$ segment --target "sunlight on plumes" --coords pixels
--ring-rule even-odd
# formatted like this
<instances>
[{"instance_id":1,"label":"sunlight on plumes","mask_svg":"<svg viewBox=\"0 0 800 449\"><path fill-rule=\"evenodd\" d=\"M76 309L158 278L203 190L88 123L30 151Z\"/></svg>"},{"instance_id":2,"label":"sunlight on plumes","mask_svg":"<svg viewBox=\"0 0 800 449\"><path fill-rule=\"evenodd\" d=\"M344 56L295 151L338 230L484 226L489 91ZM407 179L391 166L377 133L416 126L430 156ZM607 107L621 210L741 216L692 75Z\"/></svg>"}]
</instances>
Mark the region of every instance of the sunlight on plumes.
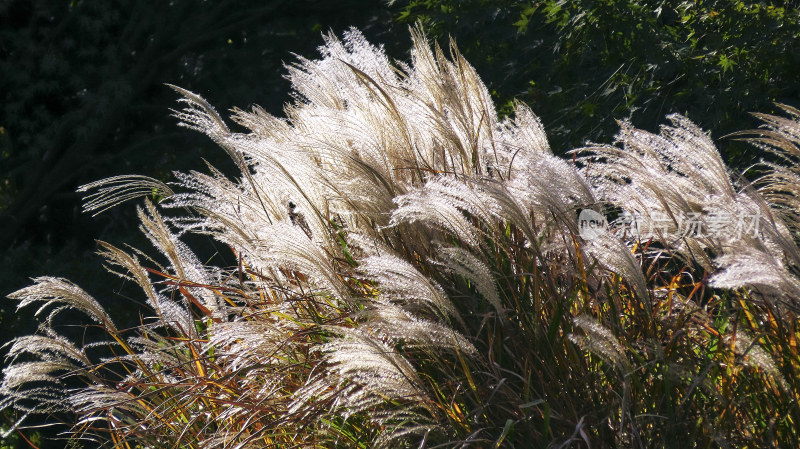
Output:
<instances>
[{"instance_id":1,"label":"sunlight on plumes","mask_svg":"<svg viewBox=\"0 0 800 449\"><path fill-rule=\"evenodd\" d=\"M174 112L181 125L206 134L230 156L240 173L230 179L216 169L175 174L174 185L141 176L118 176L88 184L85 210L98 213L128 200L149 196L137 210L140 229L158 254L99 242L108 269L142 289L143 307L138 325L118 330L101 303L67 280L44 276L9 296L23 307L39 303L38 317L48 312L37 334L13 339L0 384L0 408L19 415L15 428L24 428L28 415L56 415L73 424L72 436L116 447L246 448L253 447L567 447L579 440L600 448L665 446L679 433L703 446L765 446L775 434L782 442L799 443L797 323L800 261L795 232L800 228L800 171L800 112L782 105L789 118L759 115L766 125L752 140L791 164L764 163L766 174L753 186L729 171L709 135L678 114L655 135L624 121L614 144L577 149L572 161L551 153L542 122L523 104L514 105L514 117L500 119L485 85L452 43L449 55L415 28L410 62L392 64L381 47L368 43L358 30L325 36L318 60L300 58L287 68L293 99L282 119L260 109L234 110L232 120L247 129L236 133L203 97L172 85L185 109ZM236 262L219 268L202 262L184 238L191 233L213 238ZM710 229L713 217L738 217L754 215L753 229L687 234L683 217L696 217L695 230ZM582 233L578 217L586 209L612 223L596 235ZM657 231L650 237L621 229L617 216L627 212ZM63 325L63 310L76 309L89 316L86 323Z\"/></svg>"}]
</instances>

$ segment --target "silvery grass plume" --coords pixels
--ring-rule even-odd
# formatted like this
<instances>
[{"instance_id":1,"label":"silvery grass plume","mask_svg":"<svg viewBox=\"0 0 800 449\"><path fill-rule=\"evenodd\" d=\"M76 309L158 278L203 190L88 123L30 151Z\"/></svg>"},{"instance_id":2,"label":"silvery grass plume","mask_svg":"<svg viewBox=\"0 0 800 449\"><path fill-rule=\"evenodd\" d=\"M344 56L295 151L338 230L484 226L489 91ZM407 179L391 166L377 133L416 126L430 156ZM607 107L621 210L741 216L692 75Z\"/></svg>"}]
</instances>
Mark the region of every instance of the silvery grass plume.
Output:
<instances>
[{"instance_id":1,"label":"silvery grass plume","mask_svg":"<svg viewBox=\"0 0 800 449\"><path fill-rule=\"evenodd\" d=\"M757 193L751 194L758 199L758 208L765 217L762 227L762 239L745 246L741 244L732 248L718 261L723 270L712 279L714 286L725 288L748 286L757 287L759 298L773 301L782 309L787 308L796 314L800 309L800 236L798 232L800 221L800 203L797 198L800 176L798 165L800 158L800 111L790 106L777 104L789 117L782 117L765 114L753 114L765 123L759 130L741 132L733 134L747 136L747 140L774 157L778 162L761 161L765 172L755 183ZM737 251L741 253L740 258L735 255Z\"/></svg>"},{"instance_id":2,"label":"silvery grass plume","mask_svg":"<svg viewBox=\"0 0 800 449\"><path fill-rule=\"evenodd\" d=\"M667 251L680 256L689 263L697 263L708 272L715 272L709 285L721 288L757 287L782 307L787 306L798 312L800 252L791 231L797 227L797 202L793 194L800 182L794 161L797 156L797 114L792 117L796 120L757 114L768 126L760 138L750 140L792 164L788 167L766 162L769 172L757 182L762 186L756 191L742 176L734 180L709 136L684 117L677 115L668 116L674 126L663 126L659 135L636 129L624 121L617 141L622 146L598 145L576 150L584 167L582 171L596 189L598 198L608 206L623 210L635 219L635 226L627 227L624 238L644 245L649 237L660 243L652 253ZM788 112L796 114L796 110L784 106Z\"/></svg>"},{"instance_id":3,"label":"silvery grass plume","mask_svg":"<svg viewBox=\"0 0 800 449\"><path fill-rule=\"evenodd\" d=\"M793 223L786 215L793 205L777 191L749 189L733 183L711 140L682 116L658 136L624 124L619 139L623 146L595 146L573 164L551 153L541 122L524 104L516 105L514 118L500 119L478 74L451 45L449 58L415 29L410 63L391 64L384 52L353 29L341 40L327 35L319 60L302 59L288 68L294 99L281 119L259 109L234 111L232 119L249 130L236 134L204 99L178 87L185 109L174 112L183 125L207 134L238 164L238 177L230 178L209 166L209 173L178 173L172 186L141 177L111 178L89 185L88 210L97 212L138 196L162 196L158 207L148 200L138 209L142 230L161 256L100 243L109 268L141 287L150 312L135 329L118 329L98 301L67 281L46 277L12 295L21 306L43 302L40 313L50 311L39 335L15 339L0 388L2 407L23 415L40 413L71 417L72 435L106 447L186 447L209 448L290 447L627 447L665 446L677 433L705 445L758 444L777 434L781 441L796 442L798 352L785 336L797 334L793 316L777 313L758 291L764 282L788 276L778 292L791 298L796 278L784 272ZM761 210L771 226L762 239L662 239L662 250L676 259L661 257L641 242L612 231L590 241L582 236L575 216L584 207L600 211L604 204L666 214ZM57 313L65 308L79 309L106 335L106 340L79 347L60 335ZM238 261L234 268L203 265L181 238L187 233L205 234L228 246ZM704 281L690 278L695 265L720 272L713 281L733 292L707 293ZM761 269L752 276L738 267L771 253L778 275ZM729 402L738 393L753 400ZM679 223L667 221L666 231L676 230Z\"/></svg>"}]
</instances>

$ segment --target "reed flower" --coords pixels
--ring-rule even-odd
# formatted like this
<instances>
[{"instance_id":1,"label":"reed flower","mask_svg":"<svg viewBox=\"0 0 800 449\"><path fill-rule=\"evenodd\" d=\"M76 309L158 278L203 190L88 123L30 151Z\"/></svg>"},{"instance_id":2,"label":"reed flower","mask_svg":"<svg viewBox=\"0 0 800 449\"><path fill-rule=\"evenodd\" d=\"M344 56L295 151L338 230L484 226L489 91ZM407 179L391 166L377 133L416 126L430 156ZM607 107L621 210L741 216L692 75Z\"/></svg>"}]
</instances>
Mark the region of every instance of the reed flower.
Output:
<instances>
[{"instance_id":1,"label":"reed flower","mask_svg":"<svg viewBox=\"0 0 800 449\"><path fill-rule=\"evenodd\" d=\"M448 56L415 28L410 62L392 64L380 46L369 44L357 30L326 38L319 60L301 59L287 67L294 100L280 119L259 108L233 111L231 119L248 130L234 133L220 114L200 96L175 86L184 108L174 112L182 125L206 134L232 158L240 172L228 178L219 171L176 173L172 185L138 176L114 177L87 185L87 210L99 212L140 196L159 196L139 207L140 228L158 254L99 243L108 268L140 287L148 309L137 327L120 329L98 301L67 280L44 277L10 296L22 307L40 303L41 332L13 340L0 386L0 407L18 412L22 429L29 414L45 414L70 424L72 438L107 447L261 448L266 447L663 447L683 435L691 445L732 447L800 444L798 311L800 252L797 247L799 175L795 165L768 164L769 172L753 187L731 174L710 137L683 116L670 115L671 124L655 135L623 122L615 144L578 149L572 161L551 154L542 122L524 105L516 105L514 117L500 118L480 77L452 45ZM654 227L655 216L667 217L657 234L648 240L612 227L591 238L581 232L577 217L586 208L596 213L629 210ZM761 231L741 238L726 235L681 235L681 217L695 214L709 227L708 215L758 214ZM786 106L789 118L761 116L767 125L756 142L792 162L799 156L800 114ZM221 267L203 264L183 238L188 233L208 235L231 250L237 264ZM58 333L64 308L80 310L105 338L79 344Z\"/></svg>"}]
</instances>

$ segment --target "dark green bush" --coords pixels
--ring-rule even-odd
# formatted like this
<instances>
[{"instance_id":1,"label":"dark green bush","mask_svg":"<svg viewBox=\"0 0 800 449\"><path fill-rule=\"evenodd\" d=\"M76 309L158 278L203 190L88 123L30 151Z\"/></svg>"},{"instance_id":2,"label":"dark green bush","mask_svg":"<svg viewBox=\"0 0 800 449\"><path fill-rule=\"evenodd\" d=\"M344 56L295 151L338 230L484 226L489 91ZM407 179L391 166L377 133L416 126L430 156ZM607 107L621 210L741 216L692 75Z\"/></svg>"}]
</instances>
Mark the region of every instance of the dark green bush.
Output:
<instances>
[{"instance_id":1,"label":"dark green bush","mask_svg":"<svg viewBox=\"0 0 800 449\"><path fill-rule=\"evenodd\" d=\"M524 101L541 117L557 151L581 145L586 140L607 139L616 129L615 119L631 118L636 125L654 131L666 113L682 112L705 129L713 129L717 138L753 124L749 111L774 111L773 102L795 103L800 95L796 74L800 73L800 9L788 2L636 0L598 0L511 2L500 0L413 0L405 3L399 20L409 23L420 21L440 42L449 35L455 38L462 52L484 77L502 111L509 113L514 98ZM734 167L752 163L755 153L742 154L744 146L724 149Z\"/></svg>"}]
</instances>

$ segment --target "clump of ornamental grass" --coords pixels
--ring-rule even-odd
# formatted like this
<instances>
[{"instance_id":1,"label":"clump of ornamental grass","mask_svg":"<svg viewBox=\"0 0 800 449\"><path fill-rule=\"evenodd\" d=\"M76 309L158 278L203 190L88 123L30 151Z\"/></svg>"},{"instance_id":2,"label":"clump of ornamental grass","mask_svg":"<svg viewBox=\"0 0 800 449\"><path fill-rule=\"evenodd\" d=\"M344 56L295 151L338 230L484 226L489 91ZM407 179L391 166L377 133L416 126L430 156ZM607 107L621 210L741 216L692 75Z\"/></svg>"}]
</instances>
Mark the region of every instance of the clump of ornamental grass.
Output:
<instances>
[{"instance_id":1,"label":"clump of ornamental grass","mask_svg":"<svg viewBox=\"0 0 800 449\"><path fill-rule=\"evenodd\" d=\"M615 143L578 149L570 161L551 154L542 124L524 104L517 105L513 118L500 119L479 76L452 45L448 56L415 29L410 62L393 64L354 29L341 40L328 35L319 60L302 59L288 67L294 100L280 119L260 109L234 110L231 119L249 131L237 134L203 98L176 87L185 108L175 113L183 125L209 135L236 162L240 175L230 179L218 171L179 173L170 185L138 176L110 178L90 185L87 210L100 211L153 190L166 198L157 205L145 199L138 212L142 230L161 255L100 243L108 267L140 287L149 308L136 328L121 329L99 303L70 281L45 276L10 296L22 307L38 305L42 331L12 341L0 391L2 408L17 411L21 429L30 415L56 416L72 425L68 437L107 447L263 448L268 447L784 447L800 445L798 324L800 252L797 248L800 116L788 106L789 118L760 116L767 126L750 137L790 164L769 163L766 175L751 185L729 173L711 139L684 117L674 115L657 136L624 123ZM227 246L238 262L232 268L204 265L181 238L188 233L207 235ZM59 313L66 309L81 310L106 338L79 344L62 336ZM636 217L587 234L576 218L586 210ZM717 232L725 219L749 217L757 229Z\"/></svg>"}]
</instances>

